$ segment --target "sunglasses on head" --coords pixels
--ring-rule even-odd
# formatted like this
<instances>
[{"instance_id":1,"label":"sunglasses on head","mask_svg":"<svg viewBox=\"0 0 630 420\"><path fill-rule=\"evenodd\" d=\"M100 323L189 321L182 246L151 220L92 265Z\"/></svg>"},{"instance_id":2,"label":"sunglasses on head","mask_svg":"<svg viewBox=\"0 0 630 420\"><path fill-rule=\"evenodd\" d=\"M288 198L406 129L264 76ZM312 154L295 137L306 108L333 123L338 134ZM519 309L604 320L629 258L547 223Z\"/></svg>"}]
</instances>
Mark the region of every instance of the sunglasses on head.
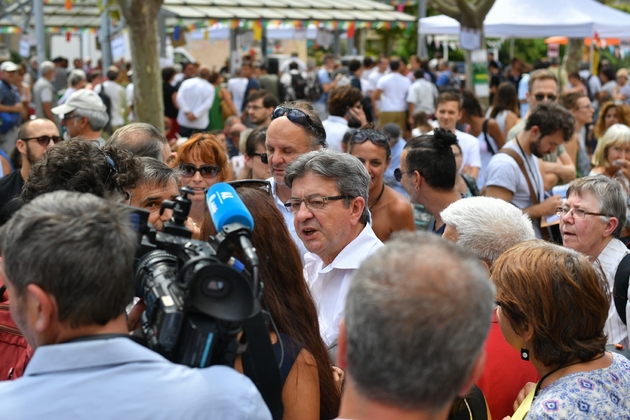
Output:
<instances>
[{"instance_id":1,"label":"sunglasses on head","mask_svg":"<svg viewBox=\"0 0 630 420\"><path fill-rule=\"evenodd\" d=\"M537 101L541 101L545 100L554 101L557 99L557 96L553 94L548 95L542 94L536 94L534 96Z\"/></svg>"},{"instance_id":2,"label":"sunglasses on head","mask_svg":"<svg viewBox=\"0 0 630 420\"><path fill-rule=\"evenodd\" d=\"M42 135L44 136L33 137L21 139L24 141L37 140L38 143L42 146L47 146L51 140L52 140L54 144L56 144L63 140L63 138L59 136L54 136Z\"/></svg>"},{"instance_id":3,"label":"sunglasses on head","mask_svg":"<svg viewBox=\"0 0 630 420\"><path fill-rule=\"evenodd\" d=\"M251 188L260 189L264 191L271 196L271 183L265 180L251 179L247 179L243 180L230 181L226 183L230 185L237 191L240 189L247 188Z\"/></svg>"},{"instance_id":4,"label":"sunglasses on head","mask_svg":"<svg viewBox=\"0 0 630 420\"><path fill-rule=\"evenodd\" d=\"M218 174L220 170L218 166L214 165L202 165L201 167L197 167L191 164L180 164L178 169L182 172L182 177L189 178L194 177L197 171L203 178L210 179L215 178Z\"/></svg>"},{"instance_id":5,"label":"sunglasses on head","mask_svg":"<svg viewBox=\"0 0 630 420\"><path fill-rule=\"evenodd\" d=\"M308 129L316 135L321 139L325 139L326 135L323 127L317 127L314 123L310 116L303 111L299 109L293 108L286 108L281 106L277 106L273 111L271 120L273 120L280 117L285 116L292 122L301 126Z\"/></svg>"},{"instance_id":6,"label":"sunglasses on head","mask_svg":"<svg viewBox=\"0 0 630 420\"><path fill-rule=\"evenodd\" d=\"M365 130L361 130L354 133L351 138L351 143L357 144L361 144L369 140L376 145L384 145L390 142L389 141L388 137L384 134L377 130L369 129Z\"/></svg>"}]
</instances>

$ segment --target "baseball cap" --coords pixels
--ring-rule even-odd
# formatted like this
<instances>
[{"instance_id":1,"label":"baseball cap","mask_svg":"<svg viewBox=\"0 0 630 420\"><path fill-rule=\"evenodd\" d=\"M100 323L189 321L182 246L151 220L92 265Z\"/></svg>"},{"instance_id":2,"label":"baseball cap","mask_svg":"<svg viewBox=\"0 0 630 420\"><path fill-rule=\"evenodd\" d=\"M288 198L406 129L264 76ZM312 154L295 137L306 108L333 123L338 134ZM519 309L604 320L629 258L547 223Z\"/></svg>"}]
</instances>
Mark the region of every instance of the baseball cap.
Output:
<instances>
[{"instance_id":1,"label":"baseball cap","mask_svg":"<svg viewBox=\"0 0 630 420\"><path fill-rule=\"evenodd\" d=\"M96 92L88 89L79 89L69 96L65 103L56 107L51 110L55 115L63 115L71 112L78 108L82 109L105 112L106 108L102 100Z\"/></svg>"},{"instance_id":2,"label":"baseball cap","mask_svg":"<svg viewBox=\"0 0 630 420\"><path fill-rule=\"evenodd\" d=\"M4 72L14 72L18 70L18 66L13 62L9 61L4 61L0 66L0 70Z\"/></svg>"},{"instance_id":3,"label":"baseball cap","mask_svg":"<svg viewBox=\"0 0 630 420\"><path fill-rule=\"evenodd\" d=\"M627 79L628 79L628 70L624 68L621 68L617 71L616 76L617 77L623 77Z\"/></svg>"}]
</instances>

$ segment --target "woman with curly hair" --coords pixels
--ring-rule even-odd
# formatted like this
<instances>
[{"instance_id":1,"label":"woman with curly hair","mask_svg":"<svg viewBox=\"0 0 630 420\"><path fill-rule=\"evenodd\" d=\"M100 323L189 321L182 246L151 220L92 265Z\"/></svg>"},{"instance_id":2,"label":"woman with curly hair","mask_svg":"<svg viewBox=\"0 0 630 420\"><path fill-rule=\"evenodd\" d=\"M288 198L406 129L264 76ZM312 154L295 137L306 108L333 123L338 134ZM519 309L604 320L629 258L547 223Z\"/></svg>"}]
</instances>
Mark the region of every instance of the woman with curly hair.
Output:
<instances>
[{"instance_id":1,"label":"woman with curly hair","mask_svg":"<svg viewBox=\"0 0 630 420\"><path fill-rule=\"evenodd\" d=\"M594 134L597 139L602 138L608 128L615 124L622 124L630 127L630 106L616 102L609 101L601 105L599 112L599 118L598 118L594 128Z\"/></svg>"},{"instance_id":2,"label":"woman with curly hair","mask_svg":"<svg viewBox=\"0 0 630 420\"><path fill-rule=\"evenodd\" d=\"M254 219L255 227L252 233L252 242L262 263L260 267L260 278L264 286L263 291L264 301L275 324L279 336L270 328L270 335L277 358L283 362L280 368L283 385L282 396L284 407L283 420L301 419L306 420L331 419L337 416L340 400L340 391L335 382L328 354L319 332L317 311L303 276L301 259L297 248L292 240L280 211L276 207L270 194L258 188L245 188L249 185L270 187L263 181L244 180L232 184ZM217 233L209 214L202 226L202 239ZM242 365L239 357L234 368L242 372ZM244 256L237 251L235 257L242 261Z\"/></svg>"},{"instance_id":3,"label":"woman with curly hair","mask_svg":"<svg viewBox=\"0 0 630 420\"><path fill-rule=\"evenodd\" d=\"M231 179L227 156L223 147L213 134L206 133L198 133L193 135L177 149L177 155L172 166L180 171L182 185L191 188L195 193L190 197L192 204L189 215L196 224L201 224L206 206L206 192L215 183Z\"/></svg>"}]
</instances>

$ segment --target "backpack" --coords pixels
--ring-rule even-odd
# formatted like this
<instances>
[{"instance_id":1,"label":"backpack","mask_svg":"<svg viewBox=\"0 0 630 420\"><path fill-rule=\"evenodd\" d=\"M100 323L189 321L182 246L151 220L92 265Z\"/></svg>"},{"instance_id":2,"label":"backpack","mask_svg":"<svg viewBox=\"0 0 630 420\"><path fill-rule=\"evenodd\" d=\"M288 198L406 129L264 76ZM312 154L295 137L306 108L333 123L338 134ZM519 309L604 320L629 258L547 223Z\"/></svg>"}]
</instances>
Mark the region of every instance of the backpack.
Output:
<instances>
[{"instance_id":1,"label":"backpack","mask_svg":"<svg viewBox=\"0 0 630 420\"><path fill-rule=\"evenodd\" d=\"M585 78L584 77L580 77L581 82L585 87L587 91L587 95L589 99L591 102L595 100L595 96L591 89L589 82L594 75L590 74L589 77Z\"/></svg>"},{"instance_id":2,"label":"backpack","mask_svg":"<svg viewBox=\"0 0 630 420\"><path fill-rule=\"evenodd\" d=\"M448 80L448 84L444 85L439 88L439 92L441 93L445 91L457 91L457 92L461 91L461 82L457 76L451 72L447 75Z\"/></svg>"},{"instance_id":3,"label":"backpack","mask_svg":"<svg viewBox=\"0 0 630 420\"><path fill-rule=\"evenodd\" d=\"M307 74L306 83L306 91L305 89L306 98L305 99L311 102L315 102L315 101L319 100L323 93L323 90L316 71Z\"/></svg>"},{"instance_id":4,"label":"backpack","mask_svg":"<svg viewBox=\"0 0 630 420\"><path fill-rule=\"evenodd\" d=\"M111 133L111 117L112 119L111 110L111 100L109 96L105 93L104 88L104 82L97 86L99 91L95 90L95 91L101 99L106 107L106 111L109 118L109 121L103 129L104 130Z\"/></svg>"},{"instance_id":5,"label":"backpack","mask_svg":"<svg viewBox=\"0 0 630 420\"><path fill-rule=\"evenodd\" d=\"M291 87L293 88L294 96L294 100L302 100L306 99L307 93L306 95L307 89L307 82L301 74L297 73L291 75Z\"/></svg>"},{"instance_id":6,"label":"backpack","mask_svg":"<svg viewBox=\"0 0 630 420\"><path fill-rule=\"evenodd\" d=\"M627 254L621 261L616 272L614 281L613 296L614 304L618 314L624 324L627 325L626 312L626 306L628 299L628 291L630 276L630 254Z\"/></svg>"},{"instance_id":7,"label":"backpack","mask_svg":"<svg viewBox=\"0 0 630 420\"><path fill-rule=\"evenodd\" d=\"M23 375L25 369L32 356L33 351L19 330L11 317L9 310L9 303L4 297L7 286L0 286L0 355L0 381L15 379Z\"/></svg>"}]
</instances>

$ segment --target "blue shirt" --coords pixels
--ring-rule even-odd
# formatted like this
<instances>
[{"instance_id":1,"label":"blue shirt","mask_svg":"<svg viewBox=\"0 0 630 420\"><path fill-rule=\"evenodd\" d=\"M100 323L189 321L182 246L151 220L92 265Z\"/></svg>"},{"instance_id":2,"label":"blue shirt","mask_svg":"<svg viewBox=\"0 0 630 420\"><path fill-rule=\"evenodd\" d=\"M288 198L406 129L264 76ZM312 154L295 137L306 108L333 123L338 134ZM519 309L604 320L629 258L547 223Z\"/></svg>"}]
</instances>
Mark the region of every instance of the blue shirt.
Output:
<instances>
[{"instance_id":1,"label":"blue shirt","mask_svg":"<svg viewBox=\"0 0 630 420\"><path fill-rule=\"evenodd\" d=\"M394 170L400 167L400 158L406 143L401 137L397 142L391 149L391 160L389 165L384 174L384 179L388 186L392 188L401 194L405 197L407 197L407 194L402 185L397 181L394 176Z\"/></svg>"},{"instance_id":2,"label":"blue shirt","mask_svg":"<svg viewBox=\"0 0 630 420\"><path fill-rule=\"evenodd\" d=\"M330 78L330 75L326 69L323 68L318 71L318 79L321 85L328 84L332 82ZM322 96L315 102L318 103L327 103L328 99L328 93L322 93Z\"/></svg>"},{"instance_id":3,"label":"blue shirt","mask_svg":"<svg viewBox=\"0 0 630 420\"><path fill-rule=\"evenodd\" d=\"M436 86L440 87L445 86L449 84L449 79L452 74L453 73L449 70L444 70L446 71L442 72L438 79L437 78Z\"/></svg>"},{"instance_id":4,"label":"blue shirt","mask_svg":"<svg viewBox=\"0 0 630 420\"><path fill-rule=\"evenodd\" d=\"M105 340L99 340L50 345L37 348L22 377L14 381L0 382L0 400L2 404L2 416L13 420L62 419L271 419L271 415L257 389L248 378L225 366L214 366L202 369L195 369L171 363L160 355L124 337Z\"/></svg>"}]
</instances>

